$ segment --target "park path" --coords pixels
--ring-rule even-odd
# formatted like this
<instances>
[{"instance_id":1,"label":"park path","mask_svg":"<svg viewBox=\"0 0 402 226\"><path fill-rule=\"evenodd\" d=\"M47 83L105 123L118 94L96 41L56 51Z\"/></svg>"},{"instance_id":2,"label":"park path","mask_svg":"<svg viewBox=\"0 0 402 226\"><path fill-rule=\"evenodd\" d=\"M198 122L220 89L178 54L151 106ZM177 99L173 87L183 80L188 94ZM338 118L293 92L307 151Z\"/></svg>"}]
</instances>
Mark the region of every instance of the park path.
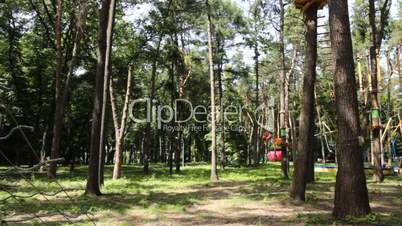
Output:
<instances>
[{"instance_id":1,"label":"park path","mask_svg":"<svg viewBox=\"0 0 402 226\"><path fill-rule=\"evenodd\" d=\"M307 196L308 200L306 204L297 204L287 199L287 191L286 187L270 183L260 186L256 189L255 184L248 184L241 182L221 182L211 187L200 186L196 186L184 191L177 191L178 194L183 193L194 192L207 197L203 200L190 205L179 211L175 210L168 210L155 214L149 213L143 210L135 208L126 212L125 214L112 214L109 219L100 225L144 225L148 226L171 225L225 225L229 226L240 225L301 225L310 224L317 225L313 222L327 222L332 225L331 213L333 205L333 183L318 182L310 186ZM399 198L402 191L401 183L393 185L377 184L369 184L371 206L374 212L386 217L391 216L402 216L402 200ZM255 194L256 192L263 193L265 187L273 187L272 191L268 189L264 194Z\"/></svg>"},{"instance_id":2,"label":"park path","mask_svg":"<svg viewBox=\"0 0 402 226\"><path fill-rule=\"evenodd\" d=\"M264 186L260 186L262 189L255 188L255 184L247 184L244 182L233 182L227 181L218 183L212 187L198 186L193 187L188 190L178 191L177 194L193 192L199 194L199 196L207 196L206 198L179 211L171 211L167 210L158 214L154 214L135 208L128 211L124 214L115 213L107 216L110 218L101 224L104 225L112 225L127 224L152 226L161 225L291 225L301 225L297 222L298 215L330 215L331 207L332 192L320 193L328 199L319 201L315 200L314 205L308 204L302 205L298 205L286 199L287 191L281 186L275 187L275 184L267 184L275 191L263 191ZM330 187L330 184L325 185Z\"/></svg>"}]
</instances>

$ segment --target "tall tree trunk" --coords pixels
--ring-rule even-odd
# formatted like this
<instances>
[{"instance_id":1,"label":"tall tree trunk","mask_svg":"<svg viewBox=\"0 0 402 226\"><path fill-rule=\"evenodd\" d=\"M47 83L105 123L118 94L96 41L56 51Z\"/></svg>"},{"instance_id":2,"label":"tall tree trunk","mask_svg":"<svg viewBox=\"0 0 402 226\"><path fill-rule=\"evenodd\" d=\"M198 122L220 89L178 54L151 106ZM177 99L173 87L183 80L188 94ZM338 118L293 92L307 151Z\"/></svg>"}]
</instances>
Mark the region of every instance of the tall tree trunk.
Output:
<instances>
[{"instance_id":1,"label":"tall tree trunk","mask_svg":"<svg viewBox=\"0 0 402 226\"><path fill-rule=\"evenodd\" d=\"M88 175L86 190L86 194L101 195L100 186L100 181L101 177L100 172L103 148L103 132L101 133L103 126L102 121L103 106L107 97L104 93L105 85L107 90L107 81L104 77L109 74L107 71L110 63L106 64L106 59L110 57L112 25L113 21L115 5L115 0L103 0L99 15L100 15L99 22L98 47L98 53L96 77L94 105L92 116L91 138L90 149L90 157Z\"/></svg>"},{"instance_id":2,"label":"tall tree trunk","mask_svg":"<svg viewBox=\"0 0 402 226\"><path fill-rule=\"evenodd\" d=\"M168 159L169 169L169 173L172 174L173 172L173 153L176 147L175 136L175 131L171 130L169 136L169 155ZM174 109L175 92L174 79L174 75L175 63L172 59L171 64L169 70L170 81L171 85L171 94L170 101L171 101L170 105L171 109ZM175 124L175 123L172 119L170 124L173 129ZM145 163L144 166L145 168Z\"/></svg>"},{"instance_id":3,"label":"tall tree trunk","mask_svg":"<svg viewBox=\"0 0 402 226\"><path fill-rule=\"evenodd\" d=\"M209 65L210 87L210 92L211 98L210 96L211 104L211 177L211 181L217 181L218 179L217 169L216 156L216 120L215 97L215 83L213 63L213 59L212 38L212 24L211 11L209 3L209 0L206 0L206 5L208 13L208 57Z\"/></svg>"},{"instance_id":4,"label":"tall tree trunk","mask_svg":"<svg viewBox=\"0 0 402 226\"><path fill-rule=\"evenodd\" d=\"M46 160L46 141L48 128L47 126L44 130L41 142L40 158L40 162L45 162ZM39 172L45 172L45 166L42 165L39 169Z\"/></svg>"},{"instance_id":5,"label":"tall tree trunk","mask_svg":"<svg viewBox=\"0 0 402 226\"><path fill-rule=\"evenodd\" d=\"M151 89L149 95L151 113L153 109L153 101L155 97L155 83L157 71L157 65L158 67L157 61L159 56L161 43L163 37L162 33L158 40L156 51L153 56L152 68L151 77ZM144 145L144 152L146 153L150 153L150 141L149 141L151 134L151 122L149 121L150 122L147 121L145 130ZM148 164L148 162L146 166L144 163L144 173L148 173Z\"/></svg>"},{"instance_id":6,"label":"tall tree trunk","mask_svg":"<svg viewBox=\"0 0 402 226\"><path fill-rule=\"evenodd\" d=\"M387 119L390 119L392 116L392 106L391 87L391 83L393 72L393 66L390 59L390 52L388 48L386 52L387 68L388 79L387 84ZM392 153L390 145L387 145L388 155L388 160L387 165L390 166L392 165Z\"/></svg>"},{"instance_id":7,"label":"tall tree trunk","mask_svg":"<svg viewBox=\"0 0 402 226\"><path fill-rule=\"evenodd\" d=\"M100 129L99 162L100 167L99 174L99 184L102 186L104 183L104 178L105 152L105 140L107 143L107 138L105 130L105 125L107 124L106 111L108 98L109 82L109 78L111 75L112 66L110 62L111 62L112 43L115 12L116 2L115 0L111 0L110 5L109 12L108 16L106 34L106 44L105 57L103 90L102 97L102 104L101 125Z\"/></svg>"},{"instance_id":8,"label":"tall tree trunk","mask_svg":"<svg viewBox=\"0 0 402 226\"><path fill-rule=\"evenodd\" d=\"M353 53L348 10L348 0L329 0L329 12L330 34L333 59L335 66L334 82L335 84L335 101L337 116L337 125L338 129L337 138L337 149L338 169L336 180L334 208L333 213L334 217L358 216L370 213L370 209L363 163L363 154L358 139L360 129L357 100L355 75L353 59Z\"/></svg>"},{"instance_id":9,"label":"tall tree trunk","mask_svg":"<svg viewBox=\"0 0 402 226\"><path fill-rule=\"evenodd\" d=\"M319 104L318 105L317 94L317 88L316 88L314 93L316 109L318 122L319 128L320 138L320 142L322 158L323 164L326 164L326 158L324 142L324 136L325 130L324 132L321 116L321 108Z\"/></svg>"},{"instance_id":10,"label":"tall tree trunk","mask_svg":"<svg viewBox=\"0 0 402 226\"><path fill-rule=\"evenodd\" d=\"M314 172L315 156L315 152L316 153L315 149L311 146L311 150L308 152L308 156L307 157L308 161L306 175L306 182L309 183L314 182L315 178L314 180L315 173ZM314 146L314 141L312 141L312 145ZM313 130L314 132L314 129Z\"/></svg>"},{"instance_id":11,"label":"tall tree trunk","mask_svg":"<svg viewBox=\"0 0 402 226\"><path fill-rule=\"evenodd\" d=\"M280 100L279 131L280 138L282 139L282 157L281 166L283 177L287 179L288 178L287 155L287 150L286 146L287 138L287 127L286 96L286 90L288 86L286 81L285 62L285 54L284 31L284 16L285 12L283 0L279 0L280 10L280 52L281 56L280 59L280 79L281 87L280 96Z\"/></svg>"},{"instance_id":12,"label":"tall tree trunk","mask_svg":"<svg viewBox=\"0 0 402 226\"><path fill-rule=\"evenodd\" d=\"M259 106L259 56L258 41L256 40L254 48L254 56L255 66L254 64L255 70L256 81L255 100L255 104L256 112L255 116L254 133L254 143L255 151L254 149L255 157L255 163L259 165L259 146L260 148L259 142L260 136L259 138L258 125L258 121L259 115L257 110ZM256 29L255 32L257 32Z\"/></svg>"},{"instance_id":13,"label":"tall tree trunk","mask_svg":"<svg viewBox=\"0 0 402 226\"><path fill-rule=\"evenodd\" d=\"M388 120L391 116L392 118L392 107L391 90L391 83L393 72L393 67L392 63L390 59L390 52L388 48L386 51L387 70L387 108L387 118Z\"/></svg>"},{"instance_id":14,"label":"tall tree trunk","mask_svg":"<svg viewBox=\"0 0 402 226\"><path fill-rule=\"evenodd\" d=\"M220 139L221 143L220 158L221 170L224 170L225 166L225 109L223 97L223 80L222 82L223 72L222 68L223 66L223 53L221 53L221 54L218 67L218 75L219 97L220 117L220 125L221 129L220 134L221 135Z\"/></svg>"},{"instance_id":15,"label":"tall tree trunk","mask_svg":"<svg viewBox=\"0 0 402 226\"><path fill-rule=\"evenodd\" d=\"M72 51L72 55L71 59L68 64L68 70L67 75L65 80L64 89L61 97L57 97L57 92L56 95L56 99L59 98L59 101L56 100L56 106L54 122L53 134L52 145L51 149L54 154L54 158L58 158L60 151L60 141L62 133L64 122L65 112L65 108L68 103L69 96L70 92L70 88L71 78L74 72L76 62L79 51L79 47L81 40L85 27L87 12L87 4L85 0L81 0L77 17L76 28L76 32ZM49 167L48 174L49 178L54 178L56 175L57 166L56 163L51 163ZM61 95L61 84L59 88L56 81L56 93L58 90L60 91L59 95ZM59 21L56 22L57 26L59 26ZM56 45L58 50L59 46ZM59 69L61 73L61 68ZM59 77L61 77L60 73ZM61 39L61 33L60 36Z\"/></svg>"},{"instance_id":16,"label":"tall tree trunk","mask_svg":"<svg viewBox=\"0 0 402 226\"><path fill-rule=\"evenodd\" d=\"M181 161L182 141L182 131L179 129L177 132L177 138L176 143L177 141L175 152L175 170L176 172L180 172ZM180 127L180 124L179 125Z\"/></svg>"},{"instance_id":17,"label":"tall tree trunk","mask_svg":"<svg viewBox=\"0 0 402 226\"><path fill-rule=\"evenodd\" d=\"M106 117L106 112L108 96L109 86L109 78L111 77L111 73L112 67L111 62L112 48L113 32L114 20L115 16L116 0L111 0L110 5L111 3L110 9L109 7L108 21L106 33L106 41L105 60L104 81L103 85L102 110L101 126L100 135L100 145L99 149L100 157L100 161L99 163L101 168L100 175L100 184L103 185L104 177L104 173L105 147L104 142L105 144L105 137L106 131L105 133Z\"/></svg>"},{"instance_id":18,"label":"tall tree trunk","mask_svg":"<svg viewBox=\"0 0 402 226\"><path fill-rule=\"evenodd\" d=\"M372 86L371 97L371 108L373 143L373 150L372 148L374 164L373 169L373 180L377 182L382 182L384 178L382 170L381 159L381 144L380 133L381 127L380 110L380 106L378 98L378 91L377 68L377 64L378 64L376 55L377 47L377 34L375 14L375 4L374 0L369 0L369 18L371 30L371 36L372 46L370 47L371 73L371 82Z\"/></svg>"},{"instance_id":19,"label":"tall tree trunk","mask_svg":"<svg viewBox=\"0 0 402 226\"><path fill-rule=\"evenodd\" d=\"M402 92L402 75L401 70L400 55L402 47L402 39L397 47L396 52L396 67L398 75L399 81L399 92ZM398 109L399 115L402 115L402 108L400 108Z\"/></svg>"},{"instance_id":20,"label":"tall tree trunk","mask_svg":"<svg viewBox=\"0 0 402 226\"><path fill-rule=\"evenodd\" d=\"M256 81L255 86L255 108L257 109L259 106L259 58L260 54L259 49L259 42L258 37L260 32L258 23L260 19L261 21L260 14L260 8L262 3L261 1L257 1L253 4L257 4L254 7L253 11L254 33L254 44L254 68ZM255 116L255 122L253 132L254 130L253 138L254 136L254 145L252 145L254 148L253 153L254 151L255 156L254 160L256 164L259 164L260 150L260 135L259 131L260 131L258 123L257 123L259 119L259 113L260 112L256 111Z\"/></svg>"},{"instance_id":21,"label":"tall tree trunk","mask_svg":"<svg viewBox=\"0 0 402 226\"><path fill-rule=\"evenodd\" d=\"M314 99L315 101L314 91L316 76L317 46L317 6L311 6L305 13L306 42L306 55L304 67L304 78L303 87L302 106L299 124L299 130L298 143L294 164L294 170L292 184L290 192L290 197L298 201L305 201L305 191L307 180L307 172L309 161L310 153L312 149L314 137Z\"/></svg>"},{"instance_id":22,"label":"tall tree trunk","mask_svg":"<svg viewBox=\"0 0 402 226\"><path fill-rule=\"evenodd\" d=\"M294 115L291 111L289 114L290 136L291 138L291 152L292 160L295 161L295 153L297 149L297 142L298 140L296 128Z\"/></svg>"},{"instance_id":23,"label":"tall tree trunk","mask_svg":"<svg viewBox=\"0 0 402 226\"><path fill-rule=\"evenodd\" d=\"M61 128L62 126L62 113L63 109L62 105L62 63L63 59L61 42L62 36L62 24L63 4L63 0L58 0L57 4L56 21L55 34L56 32L56 67L55 72L56 70L55 80L56 78L55 87L55 105L53 133L52 141L51 154L51 159L55 159L59 157L60 153L60 144L62 132ZM57 162L50 162L48 170L48 174L47 172L49 178L56 178Z\"/></svg>"},{"instance_id":24,"label":"tall tree trunk","mask_svg":"<svg viewBox=\"0 0 402 226\"><path fill-rule=\"evenodd\" d=\"M371 132L369 128L370 120L370 115L368 111L369 107L369 99L370 95L369 93L371 90L371 81L370 73L368 73L369 80L368 78L368 83L366 87L364 87L364 80L361 63L362 57L361 53L357 53L357 58L356 56L357 64L357 70L359 81L360 98L362 103L363 103L363 106L361 110L362 111L363 117L361 124L361 135L363 138L365 142L370 141L370 147L371 145ZM367 151L367 156L369 161L371 160L370 153L371 147L370 149L364 150L363 151L365 154ZM365 144L362 146L364 147L367 145Z\"/></svg>"},{"instance_id":25,"label":"tall tree trunk","mask_svg":"<svg viewBox=\"0 0 402 226\"><path fill-rule=\"evenodd\" d=\"M162 158L162 162L165 163L167 162L166 147L166 141L165 137L166 138L164 133L161 130L162 135L161 133L161 148Z\"/></svg>"},{"instance_id":26,"label":"tall tree trunk","mask_svg":"<svg viewBox=\"0 0 402 226\"><path fill-rule=\"evenodd\" d=\"M176 73L178 77L178 82L179 94L180 96L180 82L181 74L184 70L183 69L183 65L180 58L181 58L179 49L178 36L176 32L172 36L172 40L175 48L174 49L174 54L172 59L174 62L175 73ZM175 170L176 172L180 172L180 163L181 165L180 159L182 136L182 132L180 128L176 131L174 131L175 135L174 134L176 144L175 153L174 155L175 159ZM176 85L172 84L172 98L178 99L177 98L177 90ZM179 119L182 112L181 106L179 103L175 103L175 106L178 112L179 117ZM178 127L180 127L180 123L179 122L175 122ZM172 82L177 82L173 76ZM173 12L173 19L175 22L175 15Z\"/></svg>"},{"instance_id":27,"label":"tall tree trunk","mask_svg":"<svg viewBox=\"0 0 402 226\"><path fill-rule=\"evenodd\" d=\"M131 89L131 85L132 75L131 66L129 66L128 69L127 85L124 104L123 107L121 122L119 124L118 119L116 103L114 95L112 76L110 76L110 81L109 88L113 119L115 131L115 150L114 161L113 180L118 180L121 176L121 172L123 152L122 148L124 143L124 133L126 125L129 108L128 109L130 99Z\"/></svg>"}]
</instances>

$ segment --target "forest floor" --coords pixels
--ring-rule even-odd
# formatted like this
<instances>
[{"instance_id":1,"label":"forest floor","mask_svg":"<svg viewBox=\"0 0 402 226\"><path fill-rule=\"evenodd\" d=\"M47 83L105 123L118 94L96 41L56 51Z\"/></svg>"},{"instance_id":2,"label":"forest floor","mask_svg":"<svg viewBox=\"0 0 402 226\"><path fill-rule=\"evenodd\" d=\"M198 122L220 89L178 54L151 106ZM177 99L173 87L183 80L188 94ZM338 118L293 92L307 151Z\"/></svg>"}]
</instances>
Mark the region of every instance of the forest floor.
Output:
<instances>
[{"instance_id":1,"label":"forest floor","mask_svg":"<svg viewBox=\"0 0 402 226\"><path fill-rule=\"evenodd\" d=\"M370 201L373 213L363 218L350 218L341 221L331 217L333 202L335 173L316 173L316 182L308 185L307 200L305 204L294 203L287 198L287 191L291 181L282 179L279 164L270 163L257 167L227 168L224 172L220 172L220 181L215 183L209 182L209 166L204 164L187 166L180 172L170 176L166 168L161 165L154 165L151 172L147 177L142 174L140 166L125 166L123 170L124 177L116 182L111 180L111 165L106 168L106 180L100 197L89 197L84 195L86 168L77 168L73 173L64 169L60 170L58 182L48 181L44 175L27 176L28 182L19 176L3 178L0 182L0 205L0 216L10 225L41 225L45 222L50 225L69 225L69 221L58 213L62 212L76 225L91 225L90 217L98 225L343 225L347 224L364 225L402 225L402 179L397 177L387 177L384 183L378 184L368 181ZM13 198L5 199L8 195L4 189L16 194L19 202ZM41 195L30 196L36 193L37 189L51 196L45 197ZM34 215L41 218L23 222L12 222L34 217ZM67 193L60 192L60 185L65 188Z\"/></svg>"}]
</instances>

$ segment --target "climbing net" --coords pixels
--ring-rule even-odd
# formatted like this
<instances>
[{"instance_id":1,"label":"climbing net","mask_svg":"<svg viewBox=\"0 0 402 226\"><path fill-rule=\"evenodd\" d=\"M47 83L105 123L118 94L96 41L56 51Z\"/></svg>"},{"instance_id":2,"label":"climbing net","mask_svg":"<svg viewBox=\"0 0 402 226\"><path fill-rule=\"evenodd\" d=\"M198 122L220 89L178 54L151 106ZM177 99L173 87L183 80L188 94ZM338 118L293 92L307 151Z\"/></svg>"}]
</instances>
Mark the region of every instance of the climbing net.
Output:
<instances>
[{"instance_id":1,"label":"climbing net","mask_svg":"<svg viewBox=\"0 0 402 226\"><path fill-rule=\"evenodd\" d=\"M36 151L35 151L24 130L28 130L33 131L33 127L19 124L16 118L8 108L4 105L0 105L0 107L4 108L16 126L10 130L8 134L0 138L0 142L5 141L11 137L15 132L20 132L30 150L39 161L36 165L29 167L19 167L9 159L2 149L0 149L0 156L11 166L6 171L0 172L0 176L4 178L10 176L17 176L27 183L33 192L32 194L26 195L17 195L15 191L15 186L7 184L3 184L6 180L0 181L0 191L7 193L6 197L0 200L0 204L2 205L8 202L14 201L11 208L4 208L0 206L0 225L5 225L16 224L26 222L32 222L36 220L42 224L46 224L46 219L53 216L61 216L70 224L74 224L75 220L84 214L87 219L94 225L96 225L94 220L87 211L73 215L67 213L60 208L54 207L54 212L43 214L34 213L23 216L18 216L14 214L3 215L3 213L16 212L17 208L25 208L26 204L26 200L36 197L42 197L45 201L50 202L50 198L64 193L70 203L74 205L77 204L64 187L56 180L52 180L58 188L58 190L54 192L45 192L35 185L27 175L33 174L41 167L53 162L59 162L64 160L63 158L51 159L46 160L40 159Z\"/></svg>"}]
</instances>

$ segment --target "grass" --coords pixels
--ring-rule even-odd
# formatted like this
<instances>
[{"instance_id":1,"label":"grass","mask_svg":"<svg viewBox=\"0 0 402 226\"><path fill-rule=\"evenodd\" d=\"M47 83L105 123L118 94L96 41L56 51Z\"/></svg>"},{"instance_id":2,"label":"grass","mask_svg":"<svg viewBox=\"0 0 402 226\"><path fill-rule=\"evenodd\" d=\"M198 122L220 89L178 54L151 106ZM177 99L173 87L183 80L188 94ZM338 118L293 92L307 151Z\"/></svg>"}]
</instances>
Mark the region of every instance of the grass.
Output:
<instances>
[{"instance_id":1,"label":"grass","mask_svg":"<svg viewBox=\"0 0 402 226\"><path fill-rule=\"evenodd\" d=\"M161 164L154 165L150 174L145 177L140 166L123 166L123 173L124 177L117 181L110 180L112 169L111 165L106 167L105 184L101 191L105 194L99 197L89 197L84 194L87 167L79 167L73 173L62 167L59 171L58 183L65 187L72 202L64 192L51 197L47 200L41 195L20 199L21 203L13 199L0 203L0 216L9 219L21 219L35 214L44 215L55 213L60 210L71 215L78 215L73 224L82 225L90 225L90 221L83 213L88 212L100 225L128 225L149 223L154 225L229 224L279 224L330 225L334 224L381 225L402 225L402 179L397 177L387 177L384 183L378 184L368 181L371 204L374 213L361 218L349 218L341 220L332 218L331 213L333 199L335 174L331 173L316 173L316 182L307 186L307 202L302 205L292 203L287 197L287 189L292 181L282 179L279 164L271 163L257 167L228 168L219 174L221 180L216 183L209 182L210 170L209 165L201 164L189 165L183 168L181 172L169 175L167 168ZM37 192L27 181L16 176L0 179L0 190L6 189L19 196L28 196ZM57 183L49 180L43 175L36 175L26 178L40 190L49 193L56 192L60 189ZM51 217L42 217L52 225L68 225L67 221L59 215ZM8 196L7 192L0 191L0 199ZM23 223L27 225L35 224L35 221Z\"/></svg>"}]
</instances>

